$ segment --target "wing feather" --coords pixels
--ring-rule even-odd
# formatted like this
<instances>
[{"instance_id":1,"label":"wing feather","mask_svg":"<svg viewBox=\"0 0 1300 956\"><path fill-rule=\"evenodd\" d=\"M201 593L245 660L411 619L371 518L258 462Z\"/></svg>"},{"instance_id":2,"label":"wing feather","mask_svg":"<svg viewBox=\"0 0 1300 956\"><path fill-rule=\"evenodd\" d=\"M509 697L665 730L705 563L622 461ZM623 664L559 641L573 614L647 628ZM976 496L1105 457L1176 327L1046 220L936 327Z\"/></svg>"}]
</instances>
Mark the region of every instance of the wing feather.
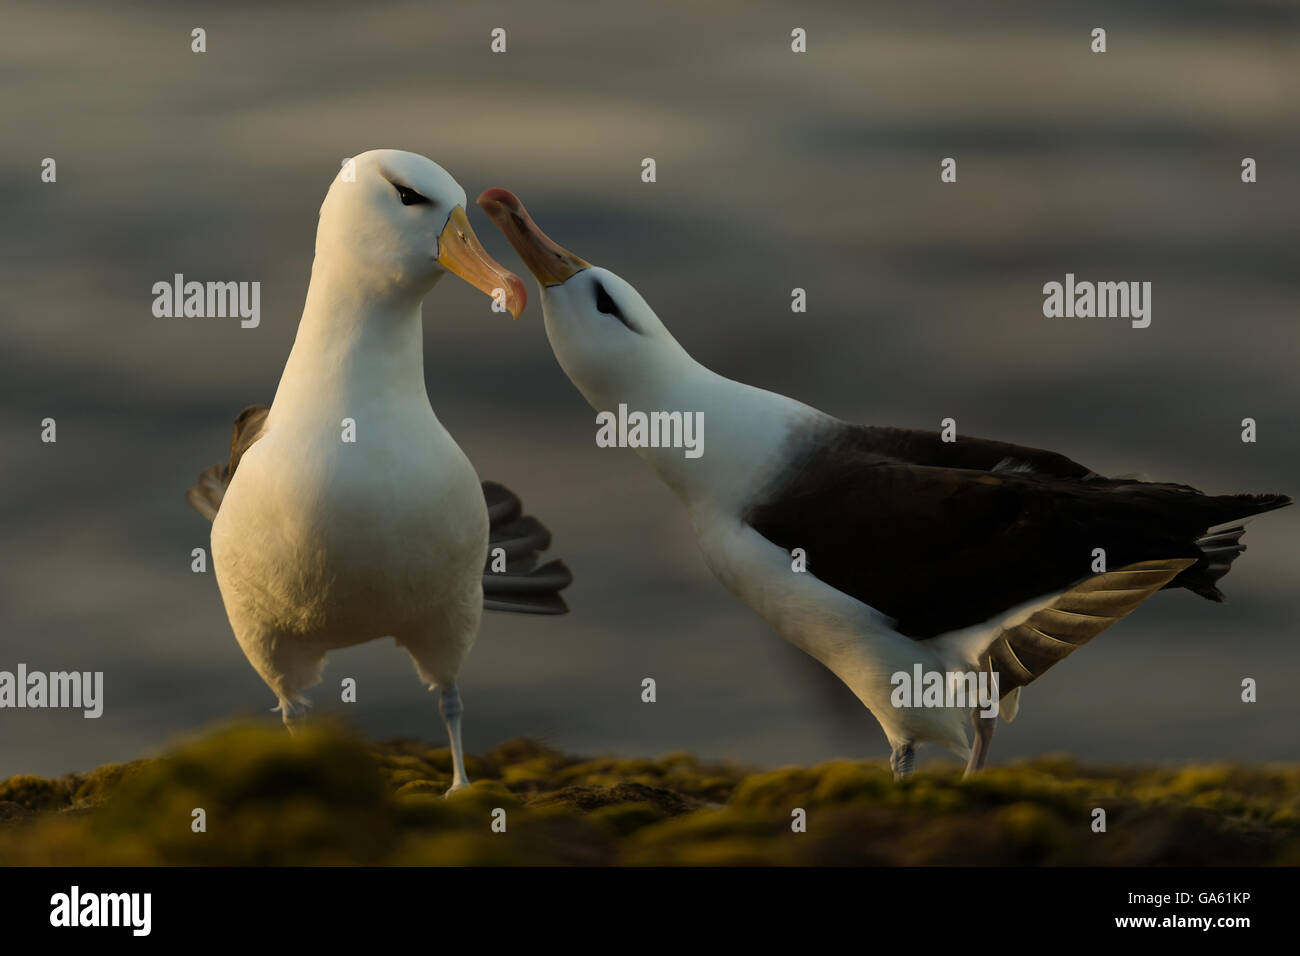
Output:
<instances>
[{"instance_id":1,"label":"wing feather","mask_svg":"<svg viewBox=\"0 0 1300 956\"><path fill-rule=\"evenodd\" d=\"M819 433L795 435L787 466L745 511L747 524L785 550L804 549L808 572L895 620L901 633L922 640L1000 619L1009 609L1066 590L1092 573L1095 549L1103 549L1109 566L1129 568L1144 562L1183 559L1205 563L1197 541L1210 527L1274 504L1251 496L1208 496L1186 486L1106 479L1056 453L973 439L941 444L933 433L865 428L835 422ZM1056 609L1054 627L1081 633L1089 627L1082 615L1111 613L1111 598L1081 596L1078 604ZM1147 596L1144 578L1169 582L1161 570L1141 567L1123 579L1134 606ZM1030 469L998 467L1007 459L1030 463Z\"/></svg>"},{"instance_id":2,"label":"wing feather","mask_svg":"<svg viewBox=\"0 0 1300 956\"><path fill-rule=\"evenodd\" d=\"M1038 678L1048 669L1134 610L1141 603L1166 585L1195 561L1189 558L1146 561L1087 578L1059 595L1047 606L1035 612L1019 624L1002 630L989 647L988 658L998 676L999 694L1004 695Z\"/></svg>"}]
</instances>

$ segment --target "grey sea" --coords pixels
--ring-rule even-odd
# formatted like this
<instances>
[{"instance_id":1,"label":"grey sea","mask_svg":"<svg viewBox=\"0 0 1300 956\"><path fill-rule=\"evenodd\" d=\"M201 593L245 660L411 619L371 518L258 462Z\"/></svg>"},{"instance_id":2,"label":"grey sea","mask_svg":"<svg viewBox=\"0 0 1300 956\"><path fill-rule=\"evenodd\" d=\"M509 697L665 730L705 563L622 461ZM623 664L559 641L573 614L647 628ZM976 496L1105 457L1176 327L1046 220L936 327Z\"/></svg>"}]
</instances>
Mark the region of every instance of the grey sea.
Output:
<instances>
[{"instance_id":1,"label":"grey sea","mask_svg":"<svg viewBox=\"0 0 1300 956\"><path fill-rule=\"evenodd\" d=\"M1300 194L1300 24L1294 4L1272 3L859 3L483 4L450 8L384 0L363 4L12 4L0 35L0 277L0 670L104 672L102 717L71 709L0 709L0 774L65 772L152 753L177 736L235 716L275 720L272 697L235 646L212 575L190 571L209 528L182 497L199 470L224 457L235 412L271 397L293 337L310 271L317 209L342 159L370 147L408 148L445 165L473 197L490 185L512 188L556 241L633 282L688 350L719 373L788 394L851 421L934 429L951 416L961 432L1056 449L1101 472L1182 481L1212 493L1300 491L1296 212ZM887 755L879 726L835 679L785 644L710 578L678 502L629 449L597 447L595 415L554 363L536 302L514 323L468 285L446 278L425 303L426 370L431 403L482 474L517 489L575 573L568 617L488 616L462 677L470 751L525 734L575 752L650 754L681 748L762 765ZM992 761L1061 750L1091 761L1294 760L1300 757L1300 638L1296 614L1300 508L1258 518L1217 606L1182 591L1161 594L1024 692L1019 719L999 729ZM388 640L332 654L316 712L343 715L369 734L445 740L435 703ZM1151 323L1043 316L1043 285L1065 277L1151 283ZM179 273L198 281L260 282L260 321L154 317L152 286ZM470 218L491 254L523 273L504 239L471 204ZM357 703L339 702L342 678L358 680ZM1090 52L1090 30L1107 29L1107 53ZM808 312L791 313L791 289L806 289ZM657 680L658 702L641 703L643 678ZM1242 679L1258 681L1258 702L1241 702ZM807 53L790 51L793 28L807 30ZM1240 181L1244 157L1257 160L1258 182ZM42 419L56 419L57 443L40 441ZM956 159L957 182L939 181L945 157ZM1258 441L1242 443L1242 419L1257 421ZM506 29L507 52L490 52L495 27ZM641 182L644 158L656 159L657 182ZM193 29L206 30L206 53L191 52ZM57 181L41 182L43 159L56 160Z\"/></svg>"}]
</instances>

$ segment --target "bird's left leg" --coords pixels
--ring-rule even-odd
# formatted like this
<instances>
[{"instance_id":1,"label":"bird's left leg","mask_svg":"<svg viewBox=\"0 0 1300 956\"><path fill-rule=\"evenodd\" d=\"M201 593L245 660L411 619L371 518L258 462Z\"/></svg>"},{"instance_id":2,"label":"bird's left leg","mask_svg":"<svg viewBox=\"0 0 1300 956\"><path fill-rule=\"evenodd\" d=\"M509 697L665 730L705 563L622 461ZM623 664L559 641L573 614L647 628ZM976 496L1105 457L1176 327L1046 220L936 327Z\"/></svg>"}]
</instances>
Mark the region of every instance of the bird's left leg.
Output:
<instances>
[{"instance_id":1,"label":"bird's left leg","mask_svg":"<svg viewBox=\"0 0 1300 956\"><path fill-rule=\"evenodd\" d=\"M440 710L447 728L449 737L453 764L453 779L451 788L447 792L448 796L458 791L470 787L464 764L461 724L461 717L464 707L455 681L442 685L440 693Z\"/></svg>"},{"instance_id":2,"label":"bird's left leg","mask_svg":"<svg viewBox=\"0 0 1300 956\"><path fill-rule=\"evenodd\" d=\"M962 778L968 778L984 768L996 726L998 715L986 716L982 714L980 707L971 709L971 719L974 730L974 739L971 753Z\"/></svg>"},{"instance_id":3,"label":"bird's left leg","mask_svg":"<svg viewBox=\"0 0 1300 956\"><path fill-rule=\"evenodd\" d=\"M278 707L272 709L281 712L284 725L291 735L297 736L306 724L306 714L311 704L304 698L298 697L293 699L281 698Z\"/></svg>"},{"instance_id":4,"label":"bird's left leg","mask_svg":"<svg viewBox=\"0 0 1300 956\"><path fill-rule=\"evenodd\" d=\"M449 737L453 766L453 780L448 795L468 787L469 783L465 769L461 727L461 719L464 710L456 680L460 665L471 642L474 631L470 631L470 641L455 642L424 637L413 640L398 640L410 653L420 678L431 689L440 689L439 707Z\"/></svg>"},{"instance_id":5,"label":"bird's left leg","mask_svg":"<svg viewBox=\"0 0 1300 956\"><path fill-rule=\"evenodd\" d=\"M894 746L890 758L890 765L893 772L895 781L900 781L910 776L913 771L914 761L914 746L908 741Z\"/></svg>"},{"instance_id":6,"label":"bird's left leg","mask_svg":"<svg viewBox=\"0 0 1300 956\"><path fill-rule=\"evenodd\" d=\"M475 640L482 611L481 574L481 555L473 565L466 568L465 601L439 609L437 621L395 636L397 643L409 652L420 678L430 690L437 688L440 692L439 708L449 737L453 768L453 780L447 796L470 786L465 767L461 722L464 709L457 684L457 677L466 656Z\"/></svg>"}]
</instances>

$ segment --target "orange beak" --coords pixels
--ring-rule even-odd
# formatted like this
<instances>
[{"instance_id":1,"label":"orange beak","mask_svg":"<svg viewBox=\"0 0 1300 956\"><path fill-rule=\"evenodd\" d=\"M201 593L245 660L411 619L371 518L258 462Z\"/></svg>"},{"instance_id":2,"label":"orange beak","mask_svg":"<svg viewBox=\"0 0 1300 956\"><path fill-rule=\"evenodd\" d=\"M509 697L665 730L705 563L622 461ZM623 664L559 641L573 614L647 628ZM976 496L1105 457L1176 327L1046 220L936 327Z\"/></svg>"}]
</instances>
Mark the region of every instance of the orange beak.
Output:
<instances>
[{"instance_id":1,"label":"orange beak","mask_svg":"<svg viewBox=\"0 0 1300 956\"><path fill-rule=\"evenodd\" d=\"M490 296L502 302L515 319L519 317L526 305L526 288L520 279L491 258L483 248L469 223L464 209L457 204L453 209L439 237L437 262L444 268Z\"/></svg>"},{"instance_id":2,"label":"orange beak","mask_svg":"<svg viewBox=\"0 0 1300 956\"><path fill-rule=\"evenodd\" d=\"M576 273L591 267L589 263L566 250L547 237L533 221L519 199L510 191L499 188L485 190L478 198L478 204L504 234L536 279L543 287L561 284Z\"/></svg>"}]
</instances>

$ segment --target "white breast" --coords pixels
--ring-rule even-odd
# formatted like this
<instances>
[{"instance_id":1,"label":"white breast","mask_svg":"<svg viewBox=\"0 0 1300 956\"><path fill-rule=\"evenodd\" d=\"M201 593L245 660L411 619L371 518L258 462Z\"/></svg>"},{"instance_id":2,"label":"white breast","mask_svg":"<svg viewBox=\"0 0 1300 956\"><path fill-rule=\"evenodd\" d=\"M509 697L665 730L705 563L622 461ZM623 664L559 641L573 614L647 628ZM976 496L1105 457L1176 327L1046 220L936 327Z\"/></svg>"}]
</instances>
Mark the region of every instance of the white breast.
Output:
<instances>
[{"instance_id":1,"label":"white breast","mask_svg":"<svg viewBox=\"0 0 1300 956\"><path fill-rule=\"evenodd\" d=\"M929 643L914 641L895 631L891 620L867 605L819 580L811 572L794 570L791 555L742 522L739 517L707 506L692 508L692 518L707 565L724 586L760 615L777 633L821 662L846 684L877 719L891 742L932 740L964 756L967 752L965 714L941 708L896 708L891 701L894 673L910 673L918 661L925 670L946 671L948 664Z\"/></svg>"},{"instance_id":2,"label":"white breast","mask_svg":"<svg viewBox=\"0 0 1300 956\"><path fill-rule=\"evenodd\" d=\"M481 574L487 546L488 522L479 482L471 464L431 411L421 389L419 400L358 403L351 411L356 424L356 442L344 442L341 409L325 407L310 415L269 416L267 432L241 461L213 527L213 558L222 592L232 616L255 617L260 627L296 634L323 648L345 646L388 635L399 636L435 628L449 606L481 601Z\"/></svg>"}]
</instances>

